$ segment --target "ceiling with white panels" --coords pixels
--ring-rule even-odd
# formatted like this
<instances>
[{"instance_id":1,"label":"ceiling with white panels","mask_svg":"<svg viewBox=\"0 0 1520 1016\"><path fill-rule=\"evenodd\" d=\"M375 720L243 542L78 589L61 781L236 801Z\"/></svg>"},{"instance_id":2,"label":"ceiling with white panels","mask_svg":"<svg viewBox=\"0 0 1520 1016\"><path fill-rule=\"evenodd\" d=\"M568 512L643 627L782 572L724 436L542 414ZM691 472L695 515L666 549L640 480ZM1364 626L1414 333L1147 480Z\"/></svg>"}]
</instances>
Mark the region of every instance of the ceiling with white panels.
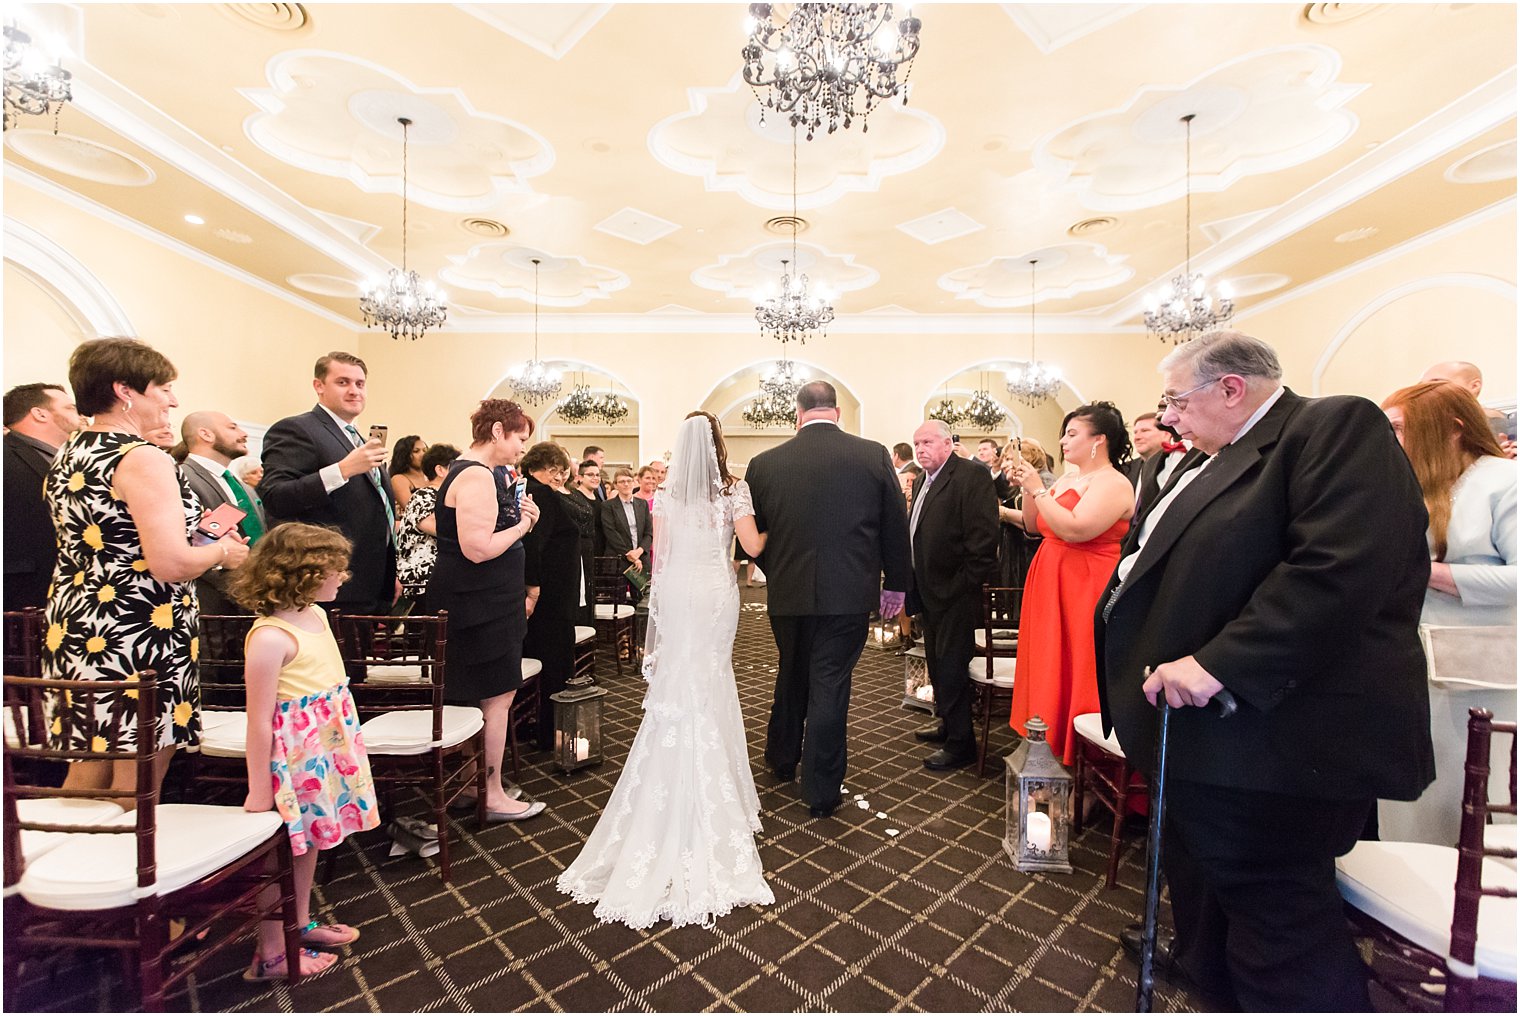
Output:
<instances>
[{"instance_id":1,"label":"ceiling with white panels","mask_svg":"<svg viewBox=\"0 0 1520 1016\"><path fill-rule=\"evenodd\" d=\"M791 238L771 221L796 210L806 222L794 260L838 307L834 330L912 330L915 316L942 330L1028 329L1031 280L1040 328L1068 331L1138 327L1145 293L1180 270L1184 248L1184 187L1192 180L1194 266L1230 284L1244 309L1515 195L1515 6L1506 4L914 4L923 25L908 104L885 103L860 127L793 145L791 126L762 110L739 76L745 5L739 4L206 4L14 5L23 27L67 41L76 97L53 126L38 117L5 135L6 181L106 207L348 321L358 322L357 284L400 262L401 133L395 117L411 117L409 265L449 291L452 328L520 331L534 308L533 258L540 258L538 302L546 328L657 332L666 319L686 330L744 320L793 258ZM1192 176L1185 175L1181 115L1194 114Z\"/></svg>"}]
</instances>

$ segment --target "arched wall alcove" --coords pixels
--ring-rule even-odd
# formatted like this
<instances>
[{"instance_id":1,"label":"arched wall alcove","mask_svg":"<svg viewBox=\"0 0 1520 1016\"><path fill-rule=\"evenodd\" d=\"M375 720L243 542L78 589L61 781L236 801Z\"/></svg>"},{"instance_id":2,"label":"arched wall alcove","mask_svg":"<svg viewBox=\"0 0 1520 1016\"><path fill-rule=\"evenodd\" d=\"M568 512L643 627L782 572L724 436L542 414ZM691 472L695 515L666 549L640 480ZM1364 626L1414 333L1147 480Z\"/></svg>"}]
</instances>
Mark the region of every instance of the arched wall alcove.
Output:
<instances>
[{"instance_id":1,"label":"arched wall alcove","mask_svg":"<svg viewBox=\"0 0 1520 1016\"><path fill-rule=\"evenodd\" d=\"M563 387L557 399L536 406L524 402L524 408L536 422L535 440L552 440L564 446L572 457L579 459L585 446L595 445L603 448L607 467L640 465L639 447L640 401L620 375L598 364L573 359L561 358L546 361L549 366L562 371ZM560 416L560 407L578 384L585 384L596 397L612 392L628 406L629 415L614 425L594 419L575 423ZM507 375L502 375L484 397L515 399Z\"/></svg>"},{"instance_id":2,"label":"arched wall alcove","mask_svg":"<svg viewBox=\"0 0 1520 1016\"><path fill-rule=\"evenodd\" d=\"M947 397L961 407L977 390L986 390L994 401L1009 414L1009 418L990 430L963 423L954 428L957 434L973 443L984 437L992 437L1002 446L1010 437L1033 437L1049 448L1054 448L1065 412L1085 402L1082 395L1066 380L1053 398L1032 407L1018 401L1006 390L1006 375L1013 367L1024 365L1022 359L973 362L943 377L922 401L921 419L928 420L931 412Z\"/></svg>"},{"instance_id":3,"label":"arched wall alcove","mask_svg":"<svg viewBox=\"0 0 1520 1016\"><path fill-rule=\"evenodd\" d=\"M700 404L700 408L716 416L723 428L731 466L738 472L755 456L788 440L795 432L795 426L791 424L755 429L743 420L742 413L756 395L761 377L775 366L775 359L766 359L747 364L717 383ZM861 400L849 385L833 374L808 361L798 359L793 361L805 379L827 381L835 386L841 415L840 426L846 433L859 434L861 429Z\"/></svg>"}]
</instances>

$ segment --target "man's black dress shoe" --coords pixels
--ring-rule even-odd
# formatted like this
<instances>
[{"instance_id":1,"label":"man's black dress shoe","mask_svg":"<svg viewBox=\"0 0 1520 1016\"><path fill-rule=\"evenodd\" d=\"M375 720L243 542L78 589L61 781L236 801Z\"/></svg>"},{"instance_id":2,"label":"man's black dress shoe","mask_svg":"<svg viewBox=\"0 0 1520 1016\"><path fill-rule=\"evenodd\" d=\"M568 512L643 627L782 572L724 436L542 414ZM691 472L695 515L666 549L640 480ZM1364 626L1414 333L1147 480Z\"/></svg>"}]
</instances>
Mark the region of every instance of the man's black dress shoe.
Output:
<instances>
[{"instance_id":1,"label":"man's black dress shoe","mask_svg":"<svg viewBox=\"0 0 1520 1016\"><path fill-rule=\"evenodd\" d=\"M1170 929L1158 928L1155 948L1153 956L1155 969L1168 972L1173 966L1175 959L1175 935ZM1132 924L1123 929L1120 934L1120 939L1123 949L1138 961L1141 950L1142 927L1138 924Z\"/></svg>"},{"instance_id":2,"label":"man's black dress shoe","mask_svg":"<svg viewBox=\"0 0 1520 1016\"><path fill-rule=\"evenodd\" d=\"M939 771L949 771L967 766L975 762L975 756L970 754L963 756L954 755L944 749L940 749L924 759L924 766L930 770Z\"/></svg>"},{"instance_id":3,"label":"man's black dress shoe","mask_svg":"<svg viewBox=\"0 0 1520 1016\"><path fill-rule=\"evenodd\" d=\"M811 818L828 818L832 816L839 806L838 802L828 807L809 806L809 812Z\"/></svg>"},{"instance_id":4,"label":"man's black dress shoe","mask_svg":"<svg viewBox=\"0 0 1520 1016\"><path fill-rule=\"evenodd\" d=\"M914 736L921 741L940 743L944 742L947 736L943 721L938 721L914 731Z\"/></svg>"},{"instance_id":5,"label":"man's black dress shoe","mask_svg":"<svg viewBox=\"0 0 1520 1016\"><path fill-rule=\"evenodd\" d=\"M771 770L772 775L778 780L784 783L788 783L794 780L796 775L796 771L795 767L773 767Z\"/></svg>"}]
</instances>

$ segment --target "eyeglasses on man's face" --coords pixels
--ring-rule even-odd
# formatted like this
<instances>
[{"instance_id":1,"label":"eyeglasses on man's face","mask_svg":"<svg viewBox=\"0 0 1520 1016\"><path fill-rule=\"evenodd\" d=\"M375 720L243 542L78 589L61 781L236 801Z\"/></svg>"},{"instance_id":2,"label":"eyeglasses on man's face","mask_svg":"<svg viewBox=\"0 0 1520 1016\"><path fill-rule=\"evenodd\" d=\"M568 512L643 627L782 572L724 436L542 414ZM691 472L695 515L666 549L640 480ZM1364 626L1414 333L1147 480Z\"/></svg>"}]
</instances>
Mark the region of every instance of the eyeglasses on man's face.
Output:
<instances>
[{"instance_id":1,"label":"eyeglasses on man's face","mask_svg":"<svg viewBox=\"0 0 1520 1016\"><path fill-rule=\"evenodd\" d=\"M1186 411L1190 396L1199 391L1219 381L1220 377L1215 377L1196 386L1182 393L1174 395L1169 393L1163 393L1160 400L1165 406L1180 412Z\"/></svg>"}]
</instances>

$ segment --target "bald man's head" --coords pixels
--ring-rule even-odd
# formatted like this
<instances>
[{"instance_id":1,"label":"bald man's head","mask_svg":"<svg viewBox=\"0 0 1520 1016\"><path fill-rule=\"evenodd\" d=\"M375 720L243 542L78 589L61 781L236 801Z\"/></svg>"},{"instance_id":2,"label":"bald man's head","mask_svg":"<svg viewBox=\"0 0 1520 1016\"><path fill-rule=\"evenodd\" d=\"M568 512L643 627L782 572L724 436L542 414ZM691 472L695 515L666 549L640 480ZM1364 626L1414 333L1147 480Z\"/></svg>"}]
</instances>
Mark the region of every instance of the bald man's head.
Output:
<instances>
[{"instance_id":1,"label":"bald man's head","mask_svg":"<svg viewBox=\"0 0 1520 1016\"><path fill-rule=\"evenodd\" d=\"M196 411L187 416L182 425L182 437L189 453L212 459L225 465L233 459L247 454L247 434L237 423L224 413L213 411Z\"/></svg>"},{"instance_id":2,"label":"bald man's head","mask_svg":"<svg viewBox=\"0 0 1520 1016\"><path fill-rule=\"evenodd\" d=\"M1428 368L1421 377L1422 381L1444 380L1456 383L1466 388L1476 397L1481 393L1483 382L1481 370L1474 364L1466 361L1450 361L1436 364Z\"/></svg>"}]
</instances>

